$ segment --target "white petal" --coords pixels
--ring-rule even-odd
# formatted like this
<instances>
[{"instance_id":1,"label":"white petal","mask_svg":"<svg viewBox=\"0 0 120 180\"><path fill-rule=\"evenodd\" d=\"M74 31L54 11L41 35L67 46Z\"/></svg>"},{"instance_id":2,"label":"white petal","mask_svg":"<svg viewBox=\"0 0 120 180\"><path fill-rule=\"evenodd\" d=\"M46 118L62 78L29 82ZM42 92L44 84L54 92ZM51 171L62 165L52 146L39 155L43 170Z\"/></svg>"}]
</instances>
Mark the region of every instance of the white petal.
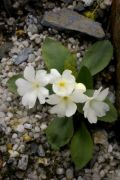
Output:
<instances>
[{"instance_id":1,"label":"white petal","mask_svg":"<svg viewBox=\"0 0 120 180\"><path fill-rule=\"evenodd\" d=\"M83 103L87 101L88 97L84 94L80 92L82 91L76 90L72 93L71 97L73 102L79 103Z\"/></svg>"},{"instance_id":2,"label":"white petal","mask_svg":"<svg viewBox=\"0 0 120 180\"><path fill-rule=\"evenodd\" d=\"M37 92L35 91L31 91L33 92L26 93L22 98L22 103L24 106L28 106L29 108L29 109L34 107L37 97Z\"/></svg>"},{"instance_id":3,"label":"white petal","mask_svg":"<svg viewBox=\"0 0 120 180\"><path fill-rule=\"evenodd\" d=\"M89 107L87 118L90 123L96 123L97 121L97 117L95 111L94 111L90 108Z\"/></svg>"},{"instance_id":4,"label":"white petal","mask_svg":"<svg viewBox=\"0 0 120 180\"><path fill-rule=\"evenodd\" d=\"M56 114L61 117L64 117L66 114L66 109L65 104L61 104L63 103L59 104L58 104L54 106L50 109L50 113L52 114Z\"/></svg>"},{"instance_id":5,"label":"white petal","mask_svg":"<svg viewBox=\"0 0 120 180\"><path fill-rule=\"evenodd\" d=\"M82 83L76 83L75 88L75 90L80 90L83 94L86 90L86 88L84 84Z\"/></svg>"},{"instance_id":6,"label":"white petal","mask_svg":"<svg viewBox=\"0 0 120 180\"><path fill-rule=\"evenodd\" d=\"M96 98L99 94L102 89L102 87L98 88L100 89L94 91L93 97Z\"/></svg>"},{"instance_id":7,"label":"white petal","mask_svg":"<svg viewBox=\"0 0 120 180\"><path fill-rule=\"evenodd\" d=\"M57 79L61 77L60 73L55 69L51 69L49 76L48 74L49 79L49 83L51 83L51 84L55 82Z\"/></svg>"},{"instance_id":8,"label":"white petal","mask_svg":"<svg viewBox=\"0 0 120 180\"><path fill-rule=\"evenodd\" d=\"M73 84L72 86L71 86L67 84L66 87L61 87L56 84L53 84L52 88L53 88L54 93L55 93L60 96L66 96L70 95L74 88Z\"/></svg>"},{"instance_id":9,"label":"white petal","mask_svg":"<svg viewBox=\"0 0 120 180\"><path fill-rule=\"evenodd\" d=\"M94 101L91 103L91 106L94 110L97 116L100 117L105 116L106 112L109 111L109 107L107 103L99 101L92 100Z\"/></svg>"},{"instance_id":10,"label":"white petal","mask_svg":"<svg viewBox=\"0 0 120 180\"><path fill-rule=\"evenodd\" d=\"M48 100L46 101L47 103L52 105L59 104L61 99L60 97L55 94L51 95L50 95Z\"/></svg>"},{"instance_id":11,"label":"white petal","mask_svg":"<svg viewBox=\"0 0 120 180\"><path fill-rule=\"evenodd\" d=\"M84 106L83 108L84 114L85 119L87 117L90 106L90 101L87 101Z\"/></svg>"},{"instance_id":12,"label":"white petal","mask_svg":"<svg viewBox=\"0 0 120 180\"><path fill-rule=\"evenodd\" d=\"M60 78L59 80L54 83L53 84L52 89L53 87L53 90L57 95L62 96L67 96L71 94L74 89L75 85L75 82L68 80ZM65 83L65 85L63 86L58 85L61 83Z\"/></svg>"},{"instance_id":13,"label":"white petal","mask_svg":"<svg viewBox=\"0 0 120 180\"><path fill-rule=\"evenodd\" d=\"M24 78L29 81L32 82L30 81L34 81L35 77L35 72L34 68L30 65L26 67L24 71Z\"/></svg>"},{"instance_id":14,"label":"white petal","mask_svg":"<svg viewBox=\"0 0 120 180\"><path fill-rule=\"evenodd\" d=\"M62 78L65 79L69 80L72 84L73 83L75 82L75 78L71 73L73 72L70 70L65 70L62 75Z\"/></svg>"},{"instance_id":15,"label":"white petal","mask_svg":"<svg viewBox=\"0 0 120 180\"><path fill-rule=\"evenodd\" d=\"M47 96L48 98L49 93L48 89L47 89L43 87L42 87L38 90L37 95L40 102L40 104L44 104L46 101Z\"/></svg>"},{"instance_id":16,"label":"white petal","mask_svg":"<svg viewBox=\"0 0 120 180\"><path fill-rule=\"evenodd\" d=\"M66 112L66 116L69 117L71 117L74 113L75 115L75 113L77 109L77 105L75 103L71 102L70 101L67 105Z\"/></svg>"},{"instance_id":17,"label":"white petal","mask_svg":"<svg viewBox=\"0 0 120 180\"><path fill-rule=\"evenodd\" d=\"M48 84L49 82L49 78L46 71L44 70L39 70L36 72L36 76L35 79L40 82L40 85L44 86Z\"/></svg>"},{"instance_id":18,"label":"white petal","mask_svg":"<svg viewBox=\"0 0 120 180\"><path fill-rule=\"evenodd\" d=\"M106 98L108 94L109 88L107 88L105 89L99 93L97 97L96 98L97 100L102 101L106 99L104 98Z\"/></svg>"},{"instance_id":19,"label":"white petal","mask_svg":"<svg viewBox=\"0 0 120 180\"><path fill-rule=\"evenodd\" d=\"M20 78L18 79L17 79L15 83L17 86L18 87L17 91L19 95L23 96L23 95L31 90L31 84L27 81L21 78Z\"/></svg>"}]
</instances>

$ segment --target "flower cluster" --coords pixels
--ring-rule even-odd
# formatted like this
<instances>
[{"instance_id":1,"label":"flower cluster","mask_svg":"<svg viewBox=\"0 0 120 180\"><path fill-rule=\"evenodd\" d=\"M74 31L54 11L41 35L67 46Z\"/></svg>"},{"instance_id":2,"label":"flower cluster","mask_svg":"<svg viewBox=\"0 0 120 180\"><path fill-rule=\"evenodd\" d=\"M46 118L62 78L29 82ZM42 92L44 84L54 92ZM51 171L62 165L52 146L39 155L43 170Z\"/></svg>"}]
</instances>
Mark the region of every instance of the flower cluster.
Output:
<instances>
[{"instance_id":1,"label":"flower cluster","mask_svg":"<svg viewBox=\"0 0 120 180\"><path fill-rule=\"evenodd\" d=\"M54 106L50 109L50 113L55 114L56 114L61 117L65 117L63 116L69 117L76 113L77 107L76 103L84 103L83 109L84 113L84 117L87 118L90 123L96 123L97 121L97 117L100 117L105 116L107 111L109 111L109 105L104 102L103 102L108 94L108 88L102 91L102 87L97 90L95 90L93 95L94 96L90 97L85 94L86 90L85 84L81 83L77 83L75 78L72 74L72 71L68 70L63 70L65 71L61 74L55 69L51 69L50 73L46 73L48 72L44 70L39 70L35 72L34 68L31 66L27 66L24 71L24 79L20 78L16 80L17 89L18 93L22 96L22 103L24 106L28 106L29 108L33 108L35 104L37 99L39 100L40 104L43 104L47 102L49 104ZM52 89L54 94L49 95L49 91L47 88L48 83L52 85Z\"/></svg>"}]
</instances>

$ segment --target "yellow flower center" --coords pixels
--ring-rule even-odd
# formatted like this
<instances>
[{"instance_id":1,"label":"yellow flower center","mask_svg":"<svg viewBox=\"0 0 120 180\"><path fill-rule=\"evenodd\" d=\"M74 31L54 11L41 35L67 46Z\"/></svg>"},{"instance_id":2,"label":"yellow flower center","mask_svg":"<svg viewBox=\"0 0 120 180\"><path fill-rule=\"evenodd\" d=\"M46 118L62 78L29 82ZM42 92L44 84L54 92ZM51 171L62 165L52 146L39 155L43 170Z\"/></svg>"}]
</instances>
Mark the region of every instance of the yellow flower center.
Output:
<instances>
[{"instance_id":1,"label":"yellow flower center","mask_svg":"<svg viewBox=\"0 0 120 180\"><path fill-rule=\"evenodd\" d=\"M38 89L40 87L40 83L38 82L33 82L32 85L33 90L34 89Z\"/></svg>"},{"instance_id":2,"label":"yellow flower center","mask_svg":"<svg viewBox=\"0 0 120 180\"><path fill-rule=\"evenodd\" d=\"M63 81L58 82L58 86L62 88L66 86L66 82L62 80Z\"/></svg>"},{"instance_id":3,"label":"yellow flower center","mask_svg":"<svg viewBox=\"0 0 120 180\"><path fill-rule=\"evenodd\" d=\"M62 98L65 100L68 100L68 97L66 96Z\"/></svg>"}]
</instances>

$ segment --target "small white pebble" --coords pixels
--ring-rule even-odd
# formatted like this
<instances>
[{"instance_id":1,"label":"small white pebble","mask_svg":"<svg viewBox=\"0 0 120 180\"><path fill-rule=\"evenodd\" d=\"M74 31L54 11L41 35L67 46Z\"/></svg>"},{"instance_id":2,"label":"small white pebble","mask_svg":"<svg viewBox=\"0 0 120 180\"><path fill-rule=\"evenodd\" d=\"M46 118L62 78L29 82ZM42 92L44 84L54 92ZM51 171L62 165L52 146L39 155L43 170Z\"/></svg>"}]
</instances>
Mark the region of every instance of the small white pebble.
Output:
<instances>
[{"instance_id":1,"label":"small white pebble","mask_svg":"<svg viewBox=\"0 0 120 180\"><path fill-rule=\"evenodd\" d=\"M10 112L8 112L7 115L10 119L11 118L13 117L13 114Z\"/></svg>"},{"instance_id":2,"label":"small white pebble","mask_svg":"<svg viewBox=\"0 0 120 180\"><path fill-rule=\"evenodd\" d=\"M7 127L5 133L7 135L9 135L11 133L12 129L9 127Z\"/></svg>"},{"instance_id":3,"label":"small white pebble","mask_svg":"<svg viewBox=\"0 0 120 180\"><path fill-rule=\"evenodd\" d=\"M111 144L108 146L108 151L110 154L113 150L113 148Z\"/></svg>"},{"instance_id":4,"label":"small white pebble","mask_svg":"<svg viewBox=\"0 0 120 180\"><path fill-rule=\"evenodd\" d=\"M15 133L12 135L13 140L14 139L16 139L18 135Z\"/></svg>"},{"instance_id":5,"label":"small white pebble","mask_svg":"<svg viewBox=\"0 0 120 180\"><path fill-rule=\"evenodd\" d=\"M40 115L35 115L35 118L40 119L43 117Z\"/></svg>"},{"instance_id":6,"label":"small white pebble","mask_svg":"<svg viewBox=\"0 0 120 180\"><path fill-rule=\"evenodd\" d=\"M14 157L12 158L17 157L19 156L19 153L16 151L10 150L8 151L10 155L10 157Z\"/></svg>"},{"instance_id":7,"label":"small white pebble","mask_svg":"<svg viewBox=\"0 0 120 180\"><path fill-rule=\"evenodd\" d=\"M77 58L80 58L81 54L79 53L77 53Z\"/></svg>"},{"instance_id":8,"label":"small white pebble","mask_svg":"<svg viewBox=\"0 0 120 180\"><path fill-rule=\"evenodd\" d=\"M24 126L22 125L18 125L16 129L18 132L24 132Z\"/></svg>"},{"instance_id":9,"label":"small white pebble","mask_svg":"<svg viewBox=\"0 0 120 180\"><path fill-rule=\"evenodd\" d=\"M45 130L47 127L48 126L44 123L42 123L40 127L42 129L40 130Z\"/></svg>"},{"instance_id":10,"label":"small white pebble","mask_svg":"<svg viewBox=\"0 0 120 180\"><path fill-rule=\"evenodd\" d=\"M25 123L24 126L25 129L27 129L31 130L32 129L32 125L27 123Z\"/></svg>"},{"instance_id":11,"label":"small white pebble","mask_svg":"<svg viewBox=\"0 0 120 180\"><path fill-rule=\"evenodd\" d=\"M15 144L13 147L14 152L16 149L17 151L18 145L18 144Z\"/></svg>"},{"instance_id":12,"label":"small white pebble","mask_svg":"<svg viewBox=\"0 0 120 180\"><path fill-rule=\"evenodd\" d=\"M37 125L35 128L35 132L38 132L36 133L40 132L40 129Z\"/></svg>"}]
</instances>

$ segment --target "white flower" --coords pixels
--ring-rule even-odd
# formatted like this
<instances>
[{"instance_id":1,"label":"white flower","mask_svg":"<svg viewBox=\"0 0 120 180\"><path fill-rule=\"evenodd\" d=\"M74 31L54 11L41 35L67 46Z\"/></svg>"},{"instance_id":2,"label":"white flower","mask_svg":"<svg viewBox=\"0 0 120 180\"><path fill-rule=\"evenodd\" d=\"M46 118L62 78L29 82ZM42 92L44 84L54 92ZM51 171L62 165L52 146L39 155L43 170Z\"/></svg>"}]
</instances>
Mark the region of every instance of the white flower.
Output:
<instances>
[{"instance_id":1,"label":"white flower","mask_svg":"<svg viewBox=\"0 0 120 180\"><path fill-rule=\"evenodd\" d=\"M61 117L67 116L68 117L69 117L76 113L77 107L76 103L83 103L87 100L87 96L84 94L83 93L85 89L85 86L81 83L81 87L83 87L84 89L84 90L79 87L79 91L78 89L76 89L69 95L65 96L61 96L54 94L49 96L49 98L46 102L52 105L56 105L52 107L50 111L52 115L53 114L56 114Z\"/></svg>"},{"instance_id":2,"label":"white flower","mask_svg":"<svg viewBox=\"0 0 120 180\"><path fill-rule=\"evenodd\" d=\"M86 6L90 6L93 2L95 0L82 0L82 2L84 2Z\"/></svg>"},{"instance_id":3,"label":"white flower","mask_svg":"<svg viewBox=\"0 0 120 180\"><path fill-rule=\"evenodd\" d=\"M68 70L65 70L62 74L62 75L55 69L51 69L50 76L49 74L50 79L50 83L53 84L52 87L52 88L54 92L55 93L60 96L66 96L71 94L75 87L76 81L75 83L75 78L72 74L72 71Z\"/></svg>"},{"instance_id":4,"label":"white flower","mask_svg":"<svg viewBox=\"0 0 120 180\"><path fill-rule=\"evenodd\" d=\"M105 116L107 111L109 111L109 107L107 103L103 102L108 94L108 88L104 89L106 90L101 91L102 87L98 88L100 89L94 91L93 97L88 97L88 98L83 108L84 113L84 117L87 118L90 123L96 123L97 121L97 117L100 117Z\"/></svg>"},{"instance_id":5,"label":"white flower","mask_svg":"<svg viewBox=\"0 0 120 180\"><path fill-rule=\"evenodd\" d=\"M23 96L22 99L22 103L24 106L28 106L30 108L34 107L35 103L38 97L40 104L44 104L46 100L46 96L47 98L49 94L48 88L47 90L44 86L46 86L48 84L49 80L48 76L45 70L38 70L35 74L35 71L33 67L31 66L29 66L25 68L24 73L24 78L26 79L18 78L20 79L16 80L16 84L18 88L17 90L19 94L19 95Z\"/></svg>"}]
</instances>

